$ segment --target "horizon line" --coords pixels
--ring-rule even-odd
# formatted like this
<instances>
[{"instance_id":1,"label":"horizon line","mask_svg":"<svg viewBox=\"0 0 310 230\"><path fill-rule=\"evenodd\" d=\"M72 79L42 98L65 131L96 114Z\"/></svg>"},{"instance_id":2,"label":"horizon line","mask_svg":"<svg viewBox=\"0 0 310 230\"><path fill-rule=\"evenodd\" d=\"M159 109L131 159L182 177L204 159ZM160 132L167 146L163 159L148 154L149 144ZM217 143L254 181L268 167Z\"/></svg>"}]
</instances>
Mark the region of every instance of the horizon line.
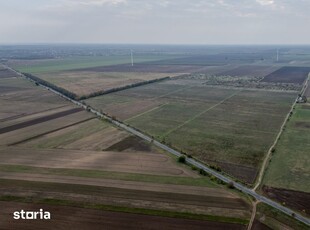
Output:
<instances>
[{"instance_id":1,"label":"horizon line","mask_svg":"<svg viewBox=\"0 0 310 230\"><path fill-rule=\"evenodd\" d=\"M216 44L208 43L112 43L106 42L108 43L104 43L76 42L28 42L22 43L24 42L12 43L0 42L0 46L19 46L26 45L24 46L41 45L145 45L166 46L217 46L310 46L310 43L306 44L298 43L294 44L294 43L290 44L286 43L248 43L250 44L244 43L231 43L227 44L221 43Z\"/></svg>"}]
</instances>

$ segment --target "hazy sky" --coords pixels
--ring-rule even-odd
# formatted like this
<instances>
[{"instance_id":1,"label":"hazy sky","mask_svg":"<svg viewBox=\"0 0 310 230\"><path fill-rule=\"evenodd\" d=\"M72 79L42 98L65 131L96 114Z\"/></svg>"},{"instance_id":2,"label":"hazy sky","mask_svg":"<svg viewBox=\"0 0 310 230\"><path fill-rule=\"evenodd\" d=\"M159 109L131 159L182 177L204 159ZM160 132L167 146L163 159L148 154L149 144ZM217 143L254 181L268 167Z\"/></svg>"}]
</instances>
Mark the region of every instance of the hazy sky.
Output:
<instances>
[{"instance_id":1,"label":"hazy sky","mask_svg":"<svg viewBox=\"0 0 310 230\"><path fill-rule=\"evenodd\" d=\"M0 0L0 43L49 43L53 42L62 43L143 43L208 44L310 44L310 0Z\"/></svg>"}]
</instances>

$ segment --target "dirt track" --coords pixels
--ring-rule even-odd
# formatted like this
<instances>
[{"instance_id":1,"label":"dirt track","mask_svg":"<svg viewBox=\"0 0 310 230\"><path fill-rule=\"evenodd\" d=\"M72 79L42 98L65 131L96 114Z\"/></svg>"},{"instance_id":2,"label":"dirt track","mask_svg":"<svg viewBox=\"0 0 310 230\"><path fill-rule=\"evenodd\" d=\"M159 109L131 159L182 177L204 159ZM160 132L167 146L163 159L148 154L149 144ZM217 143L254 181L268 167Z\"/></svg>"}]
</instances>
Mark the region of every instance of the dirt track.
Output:
<instances>
[{"instance_id":1,"label":"dirt track","mask_svg":"<svg viewBox=\"0 0 310 230\"><path fill-rule=\"evenodd\" d=\"M241 225L206 221L192 220L145 215L105 211L78 208L62 206L57 206L38 204L29 204L13 202L0 202L0 215L3 219L0 223L0 228L3 229L70 229L85 229L100 230L104 229L115 230L123 229L130 230L134 230L138 229L145 230L155 230L159 229L172 230L176 229L180 230L185 229L197 230L204 229L213 230L229 229L234 230L241 229L245 229L245 227ZM12 214L14 211L23 209L36 211L41 208L51 213L52 219L48 221L44 220L12 220Z\"/></svg>"}]
</instances>

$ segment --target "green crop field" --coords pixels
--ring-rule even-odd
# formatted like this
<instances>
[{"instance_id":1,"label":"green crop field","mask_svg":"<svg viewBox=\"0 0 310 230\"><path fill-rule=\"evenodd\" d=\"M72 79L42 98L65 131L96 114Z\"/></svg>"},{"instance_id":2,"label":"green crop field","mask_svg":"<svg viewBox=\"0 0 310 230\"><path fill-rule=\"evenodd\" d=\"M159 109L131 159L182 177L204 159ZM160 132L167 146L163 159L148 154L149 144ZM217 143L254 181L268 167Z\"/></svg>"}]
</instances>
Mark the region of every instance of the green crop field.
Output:
<instances>
[{"instance_id":1,"label":"green crop field","mask_svg":"<svg viewBox=\"0 0 310 230\"><path fill-rule=\"evenodd\" d=\"M130 55L126 56L122 55L115 55L113 56L100 56L72 57L57 59L51 59L39 61L36 60L32 61L21 61L15 62L13 61L11 65L19 71L24 72L35 74L59 71L87 68L92 67L114 65L131 63ZM134 62L137 63L152 61L162 60L175 58L179 56L173 55L144 55L140 54L134 56Z\"/></svg>"},{"instance_id":2,"label":"green crop field","mask_svg":"<svg viewBox=\"0 0 310 230\"><path fill-rule=\"evenodd\" d=\"M223 170L237 177L249 182L253 182L261 162L276 136L285 117L297 93L288 92L226 88L197 85L195 81L191 84L183 85L178 79L165 82L149 85L87 100L86 103L120 119L132 126L177 149L193 156L205 162L222 166ZM147 102L149 106L144 106ZM248 174L245 178L244 174Z\"/></svg>"},{"instance_id":3,"label":"green crop field","mask_svg":"<svg viewBox=\"0 0 310 230\"><path fill-rule=\"evenodd\" d=\"M310 162L309 156L310 148L310 131L309 133L310 125L310 105L304 105L297 105L295 110L282 135L275 149L276 149L264 178L264 184L272 187L290 189L299 191L310 192L309 180L310 172L309 168Z\"/></svg>"}]
</instances>

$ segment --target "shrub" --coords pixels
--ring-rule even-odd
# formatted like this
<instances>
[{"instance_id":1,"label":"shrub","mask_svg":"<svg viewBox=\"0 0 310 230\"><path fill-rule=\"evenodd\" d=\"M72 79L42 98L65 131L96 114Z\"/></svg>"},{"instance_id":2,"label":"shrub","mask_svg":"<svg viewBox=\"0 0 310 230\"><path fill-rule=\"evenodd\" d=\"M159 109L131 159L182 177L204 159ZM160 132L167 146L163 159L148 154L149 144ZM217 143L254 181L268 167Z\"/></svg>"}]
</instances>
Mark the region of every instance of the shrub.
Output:
<instances>
[{"instance_id":1,"label":"shrub","mask_svg":"<svg viewBox=\"0 0 310 230\"><path fill-rule=\"evenodd\" d=\"M195 171L199 170L198 169L196 166L191 166L191 169Z\"/></svg>"},{"instance_id":2,"label":"shrub","mask_svg":"<svg viewBox=\"0 0 310 230\"><path fill-rule=\"evenodd\" d=\"M227 185L228 188L232 189L236 188L235 187L233 182L229 182Z\"/></svg>"},{"instance_id":3,"label":"shrub","mask_svg":"<svg viewBox=\"0 0 310 230\"><path fill-rule=\"evenodd\" d=\"M222 171L220 167L216 165L210 165L210 169L211 168L219 172L221 172Z\"/></svg>"},{"instance_id":4,"label":"shrub","mask_svg":"<svg viewBox=\"0 0 310 230\"><path fill-rule=\"evenodd\" d=\"M205 170L201 169L199 170L199 174L206 176L207 174L207 172Z\"/></svg>"},{"instance_id":5,"label":"shrub","mask_svg":"<svg viewBox=\"0 0 310 230\"><path fill-rule=\"evenodd\" d=\"M187 162L186 161L186 159L184 155L183 155L178 158L178 162L183 163Z\"/></svg>"}]
</instances>

